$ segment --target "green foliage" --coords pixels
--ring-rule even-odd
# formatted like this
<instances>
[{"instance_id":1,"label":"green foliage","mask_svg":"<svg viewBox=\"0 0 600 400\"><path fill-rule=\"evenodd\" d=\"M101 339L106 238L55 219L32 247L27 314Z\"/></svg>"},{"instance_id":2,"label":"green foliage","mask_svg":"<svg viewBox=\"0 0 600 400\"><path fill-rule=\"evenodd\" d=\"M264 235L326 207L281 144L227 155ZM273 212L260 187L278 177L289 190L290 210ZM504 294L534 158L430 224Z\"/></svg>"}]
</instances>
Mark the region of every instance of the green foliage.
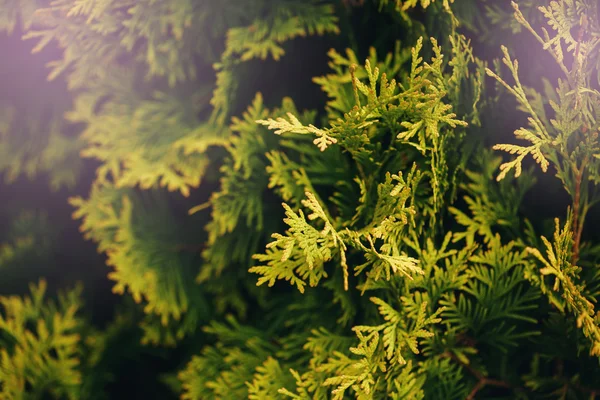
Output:
<instances>
[{"instance_id":1,"label":"green foliage","mask_svg":"<svg viewBox=\"0 0 600 400\"><path fill-rule=\"evenodd\" d=\"M182 320L176 328L176 334L165 333L164 342L173 345L176 337L181 339L187 331L193 330L202 310L203 301L201 292L192 282L193 278L191 266L195 255L181 251L185 249L185 237L178 229L164 202L157 196L136 196L134 192L122 190L99 184L93 187L90 199L73 198L70 203L77 208L74 217L83 219L81 230L87 238L97 242L99 251L105 252L107 256L107 264L115 269L108 277L116 282L112 292L122 294L127 290L138 304L144 301L144 310L147 314L159 316L161 326L167 326L171 319ZM155 343L163 342L160 335L150 324L145 340Z\"/></svg>"},{"instance_id":2,"label":"green foliage","mask_svg":"<svg viewBox=\"0 0 600 400\"><path fill-rule=\"evenodd\" d=\"M4 93L0 102L0 171L5 182L12 183L23 176L32 179L39 175L47 175L50 185L55 190L74 187L80 175L83 163L79 155L84 143L69 134L70 127L62 115L69 105L61 86L55 85L38 89L38 85L45 85L44 80L32 79L32 81L11 83L0 89ZM19 63L24 61L17 56L6 61L0 68L0 75L20 68ZM36 91L37 95L34 99L27 99L22 92Z\"/></svg>"},{"instance_id":3,"label":"green foliage","mask_svg":"<svg viewBox=\"0 0 600 400\"><path fill-rule=\"evenodd\" d=\"M517 237L518 228L526 228L527 220L523 225L519 216L519 208L526 193L536 183L531 173L525 173L517 180L504 179L497 184L493 182L493 176L496 172L501 162L500 157L493 157L490 152L486 151L477 156L475 164L479 172L472 170L465 171L465 182L459 186L466 194L463 198L469 210L470 215L455 207L449 207L449 211L455 216L457 222L465 228L465 232L457 232L454 236L455 241L465 239L468 246L472 246L478 239L487 243L495 237L495 232L509 232Z\"/></svg>"},{"instance_id":4,"label":"green foliage","mask_svg":"<svg viewBox=\"0 0 600 400\"><path fill-rule=\"evenodd\" d=\"M43 280L37 285L30 285L31 296L22 298L16 296L0 297L2 312L0 316L0 330L2 334L0 354L0 397L7 399L40 399L45 393L55 398L77 399L82 379L79 369L78 348L81 339L77 331L82 322L76 315L80 307L80 287L60 297L58 304L45 300L46 284Z\"/></svg>"},{"instance_id":5,"label":"green foliage","mask_svg":"<svg viewBox=\"0 0 600 400\"><path fill-rule=\"evenodd\" d=\"M285 380L277 361L268 356L277 350L264 336L261 332L250 327L242 326L230 317L227 324L215 323L204 329L207 333L217 336L219 341L217 347L208 347L203 350L202 355L193 357L186 369L179 374L184 393L181 398L186 400L204 399L269 398ZM265 377L260 376L268 373L269 381L265 381ZM272 387L270 394L267 387ZM260 397L263 392L266 397Z\"/></svg>"},{"instance_id":6,"label":"green foliage","mask_svg":"<svg viewBox=\"0 0 600 400\"><path fill-rule=\"evenodd\" d=\"M138 187L145 189L165 187L170 191L178 191L185 196L189 195L191 189L199 186L208 162L208 157L205 152L209 146L223 143L217 132L204 126L194 127L197 123L194 117L192 107L195 101L171 96L166 93L159 92L154 94L152 100L134 99L128 94L125 102L116 99L104 106L101 112L94 113L97 98L89 96L79 96L74 109L66 115L72 123L86 123L86 128L81 136L88 144L82 153L83 156L94 158L102 162L102 166L98 168L98 183L113 182L119 188ZM165 130L169 132L168 136L164 135Z\"/></svg>"},{"instance_id":7,"label":"green foliage","mask_svg":"<svg viewBox=\"0 0 600 400\"><path fill-rule=\"evenodd\" d=\"M303 204L313 212L307 216L309 220L322 220L324 224L323 229L319 231L309 224L301 210L297 214L284 202L287 217L284 221L290 226L286 236L278 234L273 235L274 241L268 245L267 249L272 249L265 254L255 257L261 262L267 262L268 266L260 267L254 267L249 271L264 275L258 280L259 285L268 281L271 287L277 279L284 279L297 286L300 291L304 291L305 279L309 280L311 286L316 286L322 278L327 276L324 270L324 264L332 259L332 253L338 253L345 277L348 275L345 253L346 247L339 233L335 231L325 212L313 194L307 191ZM345 285L347 288L347 278L345 278Z\"/></svg>"},{"instance_id":8,"label":"green foliage","mask_svg":"<svg viewBox=\"0 0 600 400\"><path fill-rule=\"evenodd\" d=\"M539 294L525 284L524 267L527 261L524 252L518 252L514 250L514 242L502 247L500 237L496 236L489 244L489 248L485 251L479 251L468 260L474 265L469 268L468 278L458 296L454 293L445 295L441 303L446 306L445 321L454 325L461 331L473 332L479 339L480 344L498 347L505 351L507 346L518 346L520 340L527 336L539 334L530 326L518 326L517 322L522 321L534 324L538 321L531 316L531 311L537 307L535 302Z\"/></svg>"},{"instance_id":9,"label":"green foliage","mask_svg":"<svg viewBox=\"0 0 600 400\"><path fill-rule=\"evenodd\" d=\"M598 43L599 17L597 4L583 1L551 2L548 6L538 7L554 32L552 36L545 28L540 36L526 19L516 3L512 3L517 21L524 26L553 57L564 74L559 80L557 88L547 88L548 104L554 113L553 118L546 116L545 104L541 96L531 89L527 90L519 81L518 62L511 59L506 48L502 48L504 55L503 62L509 69L515 81L512 87L492 71L487 70L488 74L494 77L516 97L522 110L529 114L530 129L522 128L515 131L515 137L531 142L528 147L508 144L496 145L496 149L519 155L513 160L501 165L498 180L504 178L507 172L514 169L516 178L521 174L521 162L530 153L545 173L551 164L556 170L556 175L572 199L572 205L565 228L560 231L557 219L553 246L546 238L542 237L547 253L547 260L537 248L528 247L529 251L546 266L537 273L531 273L531 279L546 293L553 305L564 311L565 307L546 286L545 279L546 275L555 276L553 291L558 291L562 285L567 308L577 316L577 325L591 341L590 354L599 356L598 337L600 322L594 311L593 303L582 293L585 283L579 273L580 252L583 227L588 211L599 200L595 193L600 167L597 153L599 148L598 135L600 116L597 99L600 93L593 87L600 82L600 66L595 48Z\"/></svg>"},{"instance_id":10,"label":"green foliage","mask_svg":"<svg viewBox=\"0 0 600 400\"><path fill-rule=\"evenodd\" d=\"M55 187L66 183L73 187L77 178L73 155L80 164L79 155L101 162L89 198L75 197L71 204L77 208L75 216L84 220L81 231L96 242L114 270L109 277L115 281L114 293L129 291L137 302L144 302L148 317L141 323L146 333L143 341L173 345L193 330L205 311L203 292L191 279L197 270L198 252L187 249L201 246L189 241L194 229L179 233L162 195L147 203L134 191L162 188L187 196L202 183L212 160L208 153L216 148L230 150L233 157L233 169L222 168L223 195L210 200L215 207L213 222L207 226L210 244L202 256L213 266L204 268L200 276L210 276L232 260L246 262L255 251L254 238L230 258L231 242L217 240L237 225L236 208L230 205L228 191L239 193L246 188L255 200L246 206L248 224L254 224L253 215L259 218L260 192L267 182L259 177L254 188L239 184L238 173L247 177L259 169L245 152L252 133L238 121L229 126L219 104L234 105L232 91L223 87L223 63L239 64L252 58L282 57L284 43L298 36L339 32L333 6L317 1L307 4L290 1L278 8L270 8L267 3L248 6L245 2L227 1L204 6L192 1L129 3L110 0L101 2L71 1L53 2L37 9L32 24L27 24L25 38L37 40L34 53L55 45L63 50L59 58L49 63L49 80L64 80L73 94L73 102L50 113L56 120L46 142L34 137L36 126L30 127L27 136L15 130L15 117L27 115L8 108L14 118L3 118L0 140L0 171L12 182L24 170L31 176L48 171ZM60 131L65 126L83 126L77 140L67 139ZM165 214L156 214L151 210L161 203ZM269 146L256 148L257 155L263 157ZM215 63L217 78L205 72ZM14 249L6 247L6 257L13 257ZM43 123L44 119L32 118L33 123ZM166 236L171 238L169 244L161 242ZM219 97L224 90L229 91L227 97ZM155 227L164 231L156 236ZM226 50L220 51L219 40Z\"/></svg>"},{"instance_id":11,"label":"green foliage","mask_svg":"<svg viewBox=\"0 0 600 400\"><path fill-rule=\"evenodd\" d=\"M183 399L378 399L581 398L599 393L600 321L600 248L586 218L598 200L599 162L600 16L597 3L588 0L520 1L509 22L506 5L488 1L300 1L84 0L37 2L0 1L0 31L18 31L36 42L34 53L60 49L49 64L48 88L58 88L56 102L43 91L35 100L0 100L0 171L7 182L47 173L53 189L77 187L84 159L95 162L96 175L87 196L72 192L69 200L82 233L103 255L120 304L112 320L101 329L79 316L81 287L59 297L58 303L44 299L45 283L32 287L31 297L0 296L0 398L111 398L104 388L124 374L117 360L138 359L151 350L172 357L160 379ZM329 73L312 78L327 99L323 105L309 95L310 110L299 110L302 99L274 98L267 85L306 85L292 72L267 84L256 84L268 66L302 69L313 61L299 52L305 36L330 35ZM0 270L3 274L33 263L29 255L51 251L55 235L43 213L24 213L0 234ZM480 57L482 44L507 31L532 35L564 74L558 80L519 64L504 45L492 71ZM552 169L572 200L562 225L556 220L553 241L547 239L546 221L526 208L542 193L534 168L528 168L529 155L544 173ZM487 146L510 121L493 120L497 110L506 110L505 95L512 95L529 123L513 132L524 144L499 144L492 147L513 156L506 161ZM495 79L496 87L486 86L485 73ZM408 31L397 38L394 26Z\"/></svg>"},{"instance_id":12,"label":"green foliage","mask_svg":"<svg viewBox=\"0 0 600 400\"><path fill-rule=\"evenodd\" d=\"M0 268L4 277L3 282L6 288L11 284L23 287L28 282L31 271L36 269L43 273L47 273L48 267L45 263L52 255L60 230L52 224L51 219L46 213L31 210L21 209L10 222L9 226L5 227L5 233L0 240Z\"/></svg>"},{"instance_id":13,"label":"green foliage","mask_svg":"<svg viewBox=\"0 0 600 400\"><path fill-rule=\"evenodd\" d=\"M573 38L570 30L578 30L580 36L594 35L597 25L587 19L597 15L597 8L584 2L571 1L567 2L551 2L550 7L539 7L549 24L556 33L552 38L545 29L543 39L525 19L518 6L514 2L515 16L554 57L565 76L558 81L558 88L546 90L547 102L555 113L554 118L547 118L543 103L530 101L534 91L525 89L518 79L518 62L511 59L506 48L502 50L504 54L503 63L507 65L516 83L512 87L492 71L487 69L488 74L499 80L518 100L522 109L530 115L529 119L530 129L522 128L515 131L515 137L531 142L531 146L497 145L496 149L518 154L517 158L501 166L502 173L497 177L500 181L510 169L515 169L515 176L519 176L523 159L530 153L545 173L551 163L557 170L557 176L574 199L575 218L582 219L590 206L586 186L582 184L583 175L592 182L597 182L598 167L596 154L598 150L597 138L598 116L597 90L589 88L592 83L589 79L599 81L597 58L593 50L597 39L582 40ZM565 63L563 41L573 60L569 69Z\"/></svg>"},{"instance_id":14,"label":"green foliage","mask_svg":"<svg viewBox=\"0 0 600 400\"><path fill-rule=\"evenodd\" d=\"M407 1L399 0L378 0L379 5L381 8L387 6L389 2L395 6L396 11L403 13L410 9L419 6L426 10L431 5L435 4L435 0L405 0ZM440 2L444 8L449 11L450 9L450 4L454 2L454 0L443 0Z\"/></svg>"},{"instance_id":15,"label":"green foliage","mask_svg":"<svg viewBox=\"0 0 600 400\"><path fill-rule=\"evenodd\" d=\"M334 8L332 4L318 0L300 2L296 0L286 0L277 3L277 7L269 7L269 2L261 1L254 6L256 18L247 26L233 28L228 31L224 50L220 62L214 65L217 72L215 89L210 103L214 107L211 120L220 125L224 124L230 113L230 106L233 102L236 88L239 83L236 78L235 70L239 63L253 59L265 59L269 56L278 61L285 53L282 44L294 38L317 34L322 35L326 33L339 33L338 19L334 14Z\"/></svg>"},{"instance_id":16,"label":"green foliage","mask_svg":"<svg viewBox=\"0 0 600 400\"><path fill-rule=\"evenodd\" d=\"M544 266L537 275L533 275L534 282L540 285L541 290L550 297L551 301L556 299L546 284L546 277L554 277L553 291L558 291L562 289L563 302L554 301L553 303L561 310L567 309L577 317L577 326L582 328L584 334L591 342L590 355L600 356L600 312L595 312L592 297L585 293L585 287L581 284L577 284L575 280L579 278L580 268L572 265L569 261L571 259L572 233L568 224L561 230L558 219L556 222L556 230L554 236L554 243L550 243L546 238L541 236L546 248L546 258L536 248L527 248Z\"/></svg>"},{"instance_id":17,"label":"green foliage","mask_svg":"<svg viewBox=\"0 0 600 400\"><path fill-rule=\"evenodd\" d=\"M21 25L28 29L31 25L34 13L40 5L41 2L37 0L3 0L0 4L0 8L4 11L0 16L0 31L5 31L9 33L12 33L17 25Z\"/></svg>"},{"instance_id":18,"label":"green foliage","mask_svg":"<svg viewBox=\"0 0 600 400\"><path fill-rule=\"evenodd\" d=\"M416 260L398 251L404 226L416 224L412 217L418 211L412 205L426 175L432 188L429 211L433 223L439 210L440 197L447 186L437 176L447 168L443 146L446 139L442 132L450 138L454 135L452 128L468 125L450 112L451 105L442 103L447 82L461 75L455 68L452 76L443 76L441 49L432 38L434 57L431 64L423 64L419 52L422 46L421 40L412 51L412 63L406 86L393 79L389 82L385 71L380 76L379 67L372 68L368 58L364 70L370 85L363 84L355 75L356 65L348 65L355 101L355 106L342 117L332 121L330 128L322 129L310 124L305 126L290 112L286 118L256 120L279 135L295 134L316 136L312 143L324 153L332 146L339 146L352 157L352 163L358 174L354 179L360 190L356 195L355 213L347 220L335 221L323 207L313 192L306 192L307 199L301 203L312 212L307 219L323 221L320 230L308 224L301 209L297 215L285 202L286 223L291 227L286 236L275 234L266 254L255 256L264 265L253 267L250 271L262 275L258 282L273 285L277 279L286 279L303 291L306 279L313 287L326 275L325 264L336 256L344 273L344 288L348 288L347 278L346 248L350 246L362 251L368 262L356 268L357 275L367 267L372 267L368 275L374 282L385 276L389 281L392 274L404 274L408 276L421 272ZM424 173L420 171L416 160L406 180L401 176L385 172L385 182L377 182L377 178L383 174L382 169L394 165L406 167L406 160L401 157L400 148L412 148L418 151L415 156L425 156L423 167L429 169ZM397 143L387 149L381 147L380 141L387 137ZM280 174L276 180L283 187L290 186ZM373 244L377 239L384 240L379 250ZM340 104L329 102L330 109L339 108ZM334 96L340 91L332 91L331 84L325 86ZM340 63L340 56L332 52L332 57ZM463 74L468 73L468 65L463 64ZM391 55L383 67L390 65ZM399 116L405 120L399 123Z\"/></svg>"}]
</instances>

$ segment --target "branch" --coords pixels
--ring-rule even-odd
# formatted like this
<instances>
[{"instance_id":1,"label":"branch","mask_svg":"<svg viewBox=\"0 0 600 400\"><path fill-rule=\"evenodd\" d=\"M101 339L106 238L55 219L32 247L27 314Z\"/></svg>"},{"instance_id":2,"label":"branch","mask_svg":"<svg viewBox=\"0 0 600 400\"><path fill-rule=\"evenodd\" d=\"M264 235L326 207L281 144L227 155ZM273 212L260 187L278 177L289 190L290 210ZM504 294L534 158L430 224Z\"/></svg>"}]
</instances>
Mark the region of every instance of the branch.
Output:
<instances>
[{"instance_id":1,"label":"branch","mask_svg":"<svg viewBox=\"0 0 600 400\"><path fill-rule=\"evenodd\" d=\"M583 178L583 175L588 158L587 155L582 162L580 168L575 169L575 190L573 202L573 230L574 238L573 249L572 264L576 265L578 261L579 257L581 237L583 228L583 215L580 219L581 186ZM585 210L588 207L584 207Z\"/></svg>"},{"instance_id":2,"label":"branch","mask_svg":"<svg viewBox=\"0 0 600 400\"><path fill-rule=\"evenodd\" d=\"M463 362L455 355L447 351L441 356L450 358L455 361L467 370L470 374L474 376L478 381L469 394L464 400L474 400L477 393L486 386L491 386L507 388L512 390L519 391L523 391L523 389L519 387L514 386L506 381L486 377L482 372L477 370L470 365Z\"/></svg>"}]
</instances>

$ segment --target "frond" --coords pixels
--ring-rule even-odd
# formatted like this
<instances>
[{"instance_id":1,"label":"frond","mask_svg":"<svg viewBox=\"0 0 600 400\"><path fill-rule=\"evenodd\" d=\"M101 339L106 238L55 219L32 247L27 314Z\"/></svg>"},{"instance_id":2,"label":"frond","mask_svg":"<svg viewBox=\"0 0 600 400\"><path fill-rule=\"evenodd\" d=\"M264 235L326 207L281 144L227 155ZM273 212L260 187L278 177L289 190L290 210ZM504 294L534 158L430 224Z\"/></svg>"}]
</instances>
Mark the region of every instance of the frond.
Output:
<instances>
[{"instance_id":1,"label":"frond","mask_svg":"<svg viewBox=\"0 0 600 400\"><path fill-rule=\"evenodd\" d=\"M46 299L46 282L42 280L37 284L30 285L31 296L0 296L0 331L2 335L0 350L0 397L14 399L23 399L46 393L58 398L77 399L81 388L82 377L79 364L79 354L81 338L78 332L82 324L78 314L81 303L81 286L62 295L58 304Z\"/></svg>"}]
</instances>

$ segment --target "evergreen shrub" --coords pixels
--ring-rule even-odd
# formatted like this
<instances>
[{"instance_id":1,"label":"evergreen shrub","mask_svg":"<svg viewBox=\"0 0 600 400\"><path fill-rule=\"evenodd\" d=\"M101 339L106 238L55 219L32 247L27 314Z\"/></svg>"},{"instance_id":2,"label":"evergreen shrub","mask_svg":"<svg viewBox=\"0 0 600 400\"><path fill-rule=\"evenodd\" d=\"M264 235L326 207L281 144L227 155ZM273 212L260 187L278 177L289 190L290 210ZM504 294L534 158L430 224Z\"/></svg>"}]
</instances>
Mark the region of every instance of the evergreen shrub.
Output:
<instances>
[{"instance_id":1,"label":"evergreen shrub","mask_svg":"<svg viewBox=\"0 0 600 400\"><path fill-rule=\"evenodd\" d=\"M61 399L178 398L190 400L231 399L595 399L600 394L600 236L597 231L600 171L600 4L595 0L203 0L0 0L0 277L0 399Z\"/></svg>"}]
</instances>

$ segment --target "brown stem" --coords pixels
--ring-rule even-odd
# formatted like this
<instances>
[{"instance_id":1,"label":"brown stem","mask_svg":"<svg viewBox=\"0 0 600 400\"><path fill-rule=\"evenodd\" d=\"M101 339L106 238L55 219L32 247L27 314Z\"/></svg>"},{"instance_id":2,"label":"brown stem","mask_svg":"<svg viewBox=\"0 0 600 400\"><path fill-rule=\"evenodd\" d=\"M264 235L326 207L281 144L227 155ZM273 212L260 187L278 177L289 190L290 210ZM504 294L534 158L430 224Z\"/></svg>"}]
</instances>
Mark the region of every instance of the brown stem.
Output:
<instances>
[{"instance_id":1,"label":"brown stem","mask_svg":"<svg viewBox=\"0 0 600 400\"><path fill-rule=\"evenodd\" d=\"M577 171L576 176L575 192L574 196L573 209L573 231L575 235L572 251L572 263L573 265L577 264L579 256L580 239L577 234L579 230L579 211L581 179L580 176L581 176L580 171Z\"/></svg>"},{"instance_id":2,"label":"brown stem","mask_svg":"<svg viewBox=\"0 0 600 400\"><path fill-rule=\"evenodd\" d=\"M563 381L565 390L565 394L569 387L570 387L575 390L586 394L590 396L590 400L591 400L595 399L598 394L600 394L600 390L592 388L568 381L566 377L560 381Z\"/></svg>"},{"instance_id":3,"label":"brown stem","mask_svg":"<svg viewBox=\"0 0 600 400\"><path fill-rule=\"evenodd\" d=\"M486 384L482 381L484 380L481 380L477 382L477 383L473 388L472 390L466 398L466 400L473 400L480 389L481 390L485 385Z\"/></svg>"},{"instance_id":4,"label":"brown stem","mask_svg":"<svg viewBox=\"0 0 600 400\"><path fill-rule=\"evenodd\" d=\"M479 371L474 368L470 365L466 364L453 354L448 352L443 355L450 358L458 363L471 373L478 381L469 394L466 398L466 400L473 400L478 392L486 386L491 386L502 387L512 389L517 389L508 382L502 380L489 378L485 376Z\"/></svg>"},{"instance_id":5,"label":"brown stem","mask_svg":"<svg viewBox=\"0 0 600 400\"><path fill-rule=\"evenodd\" d=\"M572 251L573 252L572 259L572 264L576 265L578 261L580 248L581 238L583 227L583 222L580 218L581 187L583 178L583 174L587 161L587 155L582 162L581 167L575 170L575 190L573 202L573 225L574 241Z\"/></svg>"},{"instance_id":6,"label":"brown stem","mask_svg":"<svg viewBox=\"0 0 600 400\"><path fill-rule=\"evenodd\" d=\"M477 370L470 365L463 362L453 354L447 351L441 355L444 357L451 358L463 367L478 380L476 384L466 398L466 400L474 400L477 393L486 386L491 386L507 388L516 391L524 391L524 387L515 386L506 381L497 379L489 378L483 375L483 373ZM567 390L569 386L574 389L589 395L591 400L595 399L597 395L600 395L600 389L592 388L574 383L569 382L566 378L562 378L564 365L563 364L563 360L559 359L556 362L557 371L555 377L558 381L564 383L564 390Z\"/></svg>"},{"instance_id":7,"label":"brown stem","mask_svg":"<svg viewBox=\"0 0 600 400\"><path fill-rule=\"evenodd\" d=\"M486 385L499 387L512 388L510 384L504 381L493 379L489 379L483 376L478 382L473 389L466 398L466 400L471 400L475 399L475 395L477 394L479 390L483 389Z\"/></svg>"}]
</instances>

